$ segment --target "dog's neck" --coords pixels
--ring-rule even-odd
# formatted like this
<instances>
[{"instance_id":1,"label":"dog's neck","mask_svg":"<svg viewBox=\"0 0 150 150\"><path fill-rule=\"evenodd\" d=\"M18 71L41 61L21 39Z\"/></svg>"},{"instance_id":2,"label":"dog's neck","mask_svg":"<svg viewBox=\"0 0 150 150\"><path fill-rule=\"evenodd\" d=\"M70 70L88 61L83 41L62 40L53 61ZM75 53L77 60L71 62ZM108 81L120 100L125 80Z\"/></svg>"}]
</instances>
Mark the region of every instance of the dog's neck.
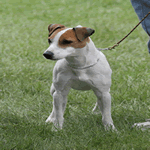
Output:
<instances>
[{"instance_id":1,"label":"dog's neck","mask_svg":"<svg viewBox=\"0 0 150 150\"><path fill-rule=\"evenodd\" d=\"M97 55L98 51L95 46L93 42L90 39L90 43L87 43L86 47L85 47L80 50L79 51L79 55L77 56L71 56L66 58L66 62L67 61L69 66L76 69L82 69L90 67L94 65L98 62L98 56L97 58L98 54Z\"/></svg>"}]
</instances>

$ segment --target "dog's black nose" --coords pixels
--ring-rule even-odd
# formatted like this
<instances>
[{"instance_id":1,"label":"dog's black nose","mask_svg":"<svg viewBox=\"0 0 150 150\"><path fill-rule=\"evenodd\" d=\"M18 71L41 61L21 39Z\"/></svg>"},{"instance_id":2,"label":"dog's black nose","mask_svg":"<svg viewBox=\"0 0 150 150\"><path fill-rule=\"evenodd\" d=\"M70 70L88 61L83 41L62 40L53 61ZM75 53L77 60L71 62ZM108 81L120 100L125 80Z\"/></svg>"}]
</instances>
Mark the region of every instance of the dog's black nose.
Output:
<instances>
[{"instance_id":1,"label":"dog's black nose","mask_svg":"<svg viewBox=\"0 0 150 150\"><path fill-rule=\"evenodd\" d=\"M47 59L53 59L53 55L55 54L51 53L53 52L47 51L43 53L43 56Z\"/></svg>"}]
</instances>

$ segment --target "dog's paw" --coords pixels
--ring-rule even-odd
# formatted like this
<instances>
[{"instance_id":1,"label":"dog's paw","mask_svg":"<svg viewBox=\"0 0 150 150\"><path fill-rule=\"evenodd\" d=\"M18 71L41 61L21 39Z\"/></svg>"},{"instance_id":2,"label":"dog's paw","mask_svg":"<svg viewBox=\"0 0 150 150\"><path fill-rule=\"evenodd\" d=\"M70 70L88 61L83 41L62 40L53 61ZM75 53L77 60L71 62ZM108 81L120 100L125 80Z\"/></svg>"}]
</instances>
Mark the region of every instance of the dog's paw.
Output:
<instances>
[{"instance_id":1,"label":"dog's paw","mask_svg":"<svg viewBox=\"0 0 150 150\"><path fill-rule=\"evenodd\" d=\"M108 125L104 125L104 127L106 131L110 131L117 132L117 130L113 124L106 124Z\"/></svg>"},{"instance_id":2,"label":"dog's paw","mask_svg":"<svg viewBox=\"0 0 150 150\"><path fill-rule=\"evenodd\" d=\"M53 117L51 116L53 115L50 115L45 122L48 123L53 123L54 127L54 130L62 129L63 125L63 119L61 119L58 121L59 120Z\"/></svg>"}]
</instances>

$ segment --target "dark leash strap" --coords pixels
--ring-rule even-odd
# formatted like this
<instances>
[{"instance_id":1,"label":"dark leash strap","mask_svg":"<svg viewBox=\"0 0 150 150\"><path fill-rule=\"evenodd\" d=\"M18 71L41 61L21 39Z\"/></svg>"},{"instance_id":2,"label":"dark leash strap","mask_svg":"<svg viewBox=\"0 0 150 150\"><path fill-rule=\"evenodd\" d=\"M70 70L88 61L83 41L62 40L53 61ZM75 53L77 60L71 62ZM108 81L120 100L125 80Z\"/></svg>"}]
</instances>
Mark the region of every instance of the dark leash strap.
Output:
<instances>
[{"instance_id":1,"label":"dark leash strap","mask_svg":"<svg viewBox=\"0 0 150 150\"><path fill-rule=\"evenodd\" d=\"M114 46L102 49L100 48L96 48L99 50L110 50L115 49L115 47L119 46L119 44L129 36L141 23L147 18L150 13L150 12L136 25L123 39L122 39L116 44Z\"/></svg>"}]
</instances>

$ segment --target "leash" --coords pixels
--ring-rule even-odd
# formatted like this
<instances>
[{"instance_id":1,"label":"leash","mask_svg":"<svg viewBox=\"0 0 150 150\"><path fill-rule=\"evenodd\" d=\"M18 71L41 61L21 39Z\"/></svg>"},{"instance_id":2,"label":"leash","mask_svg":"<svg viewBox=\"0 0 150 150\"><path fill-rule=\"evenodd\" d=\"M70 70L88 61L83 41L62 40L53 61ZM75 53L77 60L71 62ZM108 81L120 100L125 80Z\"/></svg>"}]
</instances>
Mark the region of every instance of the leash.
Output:
<instances>
[{"instance_id":1,"label":"leash","mask_svg":"<svg viewBox=\"0 0 150 150\"><path fill-rule=\"evenodd\" d=\"M110 50L115 49L115 47L119 46L119 44L127 38L139 25L147 18L150 13L150 12L146 15L145 16L133 29L122 39L116 44L114 46L102 49L100 48L96 48L99 50Z\"/></svg>"}]
</instances>

